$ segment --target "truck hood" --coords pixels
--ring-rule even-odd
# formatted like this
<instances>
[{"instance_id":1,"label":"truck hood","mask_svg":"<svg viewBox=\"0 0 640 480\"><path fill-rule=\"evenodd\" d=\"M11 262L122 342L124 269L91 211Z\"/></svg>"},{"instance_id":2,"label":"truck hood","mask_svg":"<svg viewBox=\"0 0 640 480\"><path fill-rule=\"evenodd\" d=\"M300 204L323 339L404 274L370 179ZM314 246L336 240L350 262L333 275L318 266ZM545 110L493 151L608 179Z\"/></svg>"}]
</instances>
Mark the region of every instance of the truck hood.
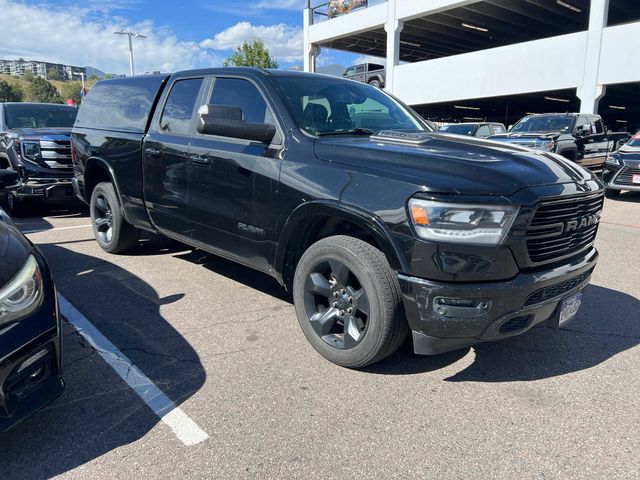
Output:
<instances>
[{"instance_id":1,"label":"truck hood","mask_svg":"<svg viewBox=\"0 0 640 480\"><path fill-rule=\"evenodd\" d=\"M592 178L591 174L574 163L554 154L534 151L514 145L463 136L438 133L418 134L421 138L419 143L409 144L376 136L367 137L345 136L320 137L315 143L315 154L321 160L349 165L363 171L416 183L422 190L437 193L461 193L467 195L487 195L508 196L523 188L562 183L583 183Z\"/></svg>"},{"instance_id":2,"label":"truck hood","mask_svg":"<svg viewBox=\"0 0 640 480\"><path fill-rule=\"evenodd\" d=\"M11 132L25 140L50 140L55 141L70 140L71 128L24 128L20 129L12 129Z\"/></svg>"},{"instance_id":3,"label":"truck hood","mask_svg":"<svg viewBox=\"0 0 640 480\"><path fill-rule=\"evenodd\" d=\"M25 264L32 248L28 241L19 231L12 221L4 211L0 208L0 288L2 288L10 279L14 277L17 273Z\"/></svg>"}]
</instances>

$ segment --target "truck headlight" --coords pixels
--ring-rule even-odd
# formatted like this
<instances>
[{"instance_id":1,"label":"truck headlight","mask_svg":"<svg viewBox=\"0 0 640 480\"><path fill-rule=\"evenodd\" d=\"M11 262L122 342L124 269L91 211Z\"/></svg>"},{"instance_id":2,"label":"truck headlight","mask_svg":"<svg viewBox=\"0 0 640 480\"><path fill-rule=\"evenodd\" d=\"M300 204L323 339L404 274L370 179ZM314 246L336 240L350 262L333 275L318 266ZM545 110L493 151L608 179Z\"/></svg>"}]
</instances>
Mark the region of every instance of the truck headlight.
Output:
<instances>
[{"instance_id":1,"label":"truck headlight","mask_svg":"<svg viewBox=\"0 0 640 480\"><path fill-rule=\"evenodd\" d=\"M536 149L549 152L553 151L555 148L555 144L554 140L536 140L534 148Z\"/></svg>"},{"instance_id":2,"label":"truck headlight","mask_svg":"<svg viewBox=\"0 0 640 480\"><path fill-rule=\"evenodd\" d=\"M22 157L34 163L37 159L40 154L40 143L31 141L22 141L21 144Z\"/></svg>"},{"instance_id":3,"label":"truck headlight","mask_svg":"<svg viewBox=\"0 0 640 480\"><path fill-rule=\"evenodd\" d=\"M460 204L418 199L410 199L409 206L412 222L419 237L429 241L484 245L500 245L509 231L517 215L518 207L498 205L480 205Z\"/></svg>"},{"instance_id":4,"label":"truck headlight","mask_svg":"<svg viewBox=\"0 0 640 480\"><path fill-rule=\"evenodd\" d=\"M43 299L43 285L42 276L36 259L30 254L27 261L20 271L4 286L0 290L0 326L27 316L39 308Z\"/></svg>"}]
</instances>

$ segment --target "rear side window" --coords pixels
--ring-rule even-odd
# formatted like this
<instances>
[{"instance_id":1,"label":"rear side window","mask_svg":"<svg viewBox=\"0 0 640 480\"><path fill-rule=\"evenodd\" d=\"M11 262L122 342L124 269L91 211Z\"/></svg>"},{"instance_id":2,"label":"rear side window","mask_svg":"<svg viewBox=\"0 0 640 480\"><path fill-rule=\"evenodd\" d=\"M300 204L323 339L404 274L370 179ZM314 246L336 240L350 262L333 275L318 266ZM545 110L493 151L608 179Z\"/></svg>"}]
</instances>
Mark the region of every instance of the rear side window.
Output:
<instances>
[{"instance_id":1,"label":"rear side window","mask_svg":"<svg viewBox=\"0 0 640 480\"><path fill-rule=\"evenodd\" d=\"M155 97L165 77L161 76L140 76L138 77L106 80L96 83L84 99L79 109L76 121L74 126L124 131L138 133L144 133Z\"/></svg>"},{"instance_id":2,"label":"rear side window","mask_svg":"<svg viewBox=\"0 0 640 480\"><path fill-rule=\"evenodd\" d=\"M174 134L188 134L190 131L190 127L198 96L203 80L202 78L195 78L176 81L172 87L164 107L160 123L160 127L164 132Z\"/></svg>"}]
</instances>

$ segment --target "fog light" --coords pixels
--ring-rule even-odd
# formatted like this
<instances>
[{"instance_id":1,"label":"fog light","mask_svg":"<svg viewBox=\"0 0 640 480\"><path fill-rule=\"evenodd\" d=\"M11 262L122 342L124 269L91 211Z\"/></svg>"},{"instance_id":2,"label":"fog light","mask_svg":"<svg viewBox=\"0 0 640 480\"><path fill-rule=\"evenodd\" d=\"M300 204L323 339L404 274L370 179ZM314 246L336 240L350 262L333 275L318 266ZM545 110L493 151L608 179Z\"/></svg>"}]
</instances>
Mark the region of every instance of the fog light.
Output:
<instances>
[{"instance_id":1,"label":"fog light","mask_svg":"<svg viewBox=\"0 0 640 480\"><path fill-rule=\"evenodd\" d=\"M450 318L467 319L478 318L487 314L490 310L492 305L492 301L482 299L449 298L447 297L436 297L433 301L433 309L436 315L440 317Z\"/></svg>"},{"instance_id":2,"label":"fog light","mask_svg":"<svg viewBox=\"0 0 640 480\"><path fill-rule=\"evenodd\" d=\"M17 374L26 369L47 355L48 351L47 349L43 349L23 362L18 369ZM35 373L39 373L39 371Z\"/></svg>"}]
</instances>

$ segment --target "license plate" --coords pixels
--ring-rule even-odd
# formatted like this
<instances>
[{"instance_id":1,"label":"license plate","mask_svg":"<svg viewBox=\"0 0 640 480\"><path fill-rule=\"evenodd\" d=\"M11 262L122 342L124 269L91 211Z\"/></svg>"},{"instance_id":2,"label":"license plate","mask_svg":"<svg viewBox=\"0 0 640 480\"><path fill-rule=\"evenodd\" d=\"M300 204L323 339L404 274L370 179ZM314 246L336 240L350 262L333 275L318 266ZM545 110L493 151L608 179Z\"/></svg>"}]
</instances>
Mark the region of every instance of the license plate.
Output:
<instances>
[{"instance_id":1,"label":"license plate","mask_svg":"<svg viewBox=\"0 0 640 480\"><path fill-rule=\"evenodd\" d=\"M632 183L635 184L640 184L640 174L634 174L632 177Z\"/></svg>"},{"instance_id":2,"label":"license plate","mask_svg":"<svg viewBox=\"0 0 640 480\"><path fill-rule=\"evenodd\" d=\"M560 327L569 322L573 320L576 316L580 307L582 298L582 293L577 293L572 296L562 301L560 309L559 322Z\"/></svg>"}]
</instances>

